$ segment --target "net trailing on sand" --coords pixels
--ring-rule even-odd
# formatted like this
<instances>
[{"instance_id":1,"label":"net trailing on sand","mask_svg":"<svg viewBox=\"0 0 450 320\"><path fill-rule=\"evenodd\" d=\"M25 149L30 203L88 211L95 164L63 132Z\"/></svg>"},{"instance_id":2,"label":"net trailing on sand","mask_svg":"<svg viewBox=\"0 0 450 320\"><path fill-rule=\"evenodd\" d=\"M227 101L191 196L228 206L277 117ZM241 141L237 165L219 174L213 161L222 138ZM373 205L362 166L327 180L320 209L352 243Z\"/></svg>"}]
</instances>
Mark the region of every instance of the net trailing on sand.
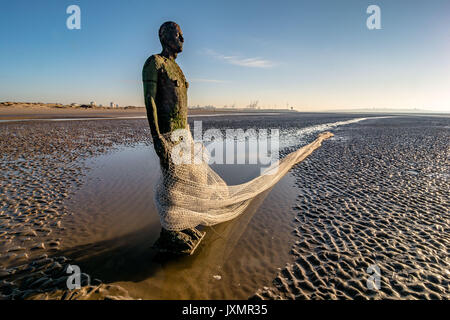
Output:
<instances>
[{"instance_id":1,"label":"net trailing on sand","mask_svg":"<svg viewBox=\"0 0 450 320\"><path fill-rule=\"evenodd\" d=\"M204 160L199 163L193 162L177 164L172 161L166 161L167 165L161 167L162 173L155 189L155 201L163 228L176 231L193 228L199 225L212 226L235 218L243 213L253 199L260 194L273 186L289 171L291 167L307 158L313 151L321 146L322 141L333 136L330 132L320 133L315 141L289 154L269 167L264 173L250 181L237 185L229 185L209 166L208 162ZM196 148L192 147L194 143L190 133L186 142L168 143L170 136L164 134L165 142L165 148L171 153L178 144L177 153L180 149L178 143L184 143L185 148L183 152L191 152L192 157Z\"/></svg>"}]
</instances>

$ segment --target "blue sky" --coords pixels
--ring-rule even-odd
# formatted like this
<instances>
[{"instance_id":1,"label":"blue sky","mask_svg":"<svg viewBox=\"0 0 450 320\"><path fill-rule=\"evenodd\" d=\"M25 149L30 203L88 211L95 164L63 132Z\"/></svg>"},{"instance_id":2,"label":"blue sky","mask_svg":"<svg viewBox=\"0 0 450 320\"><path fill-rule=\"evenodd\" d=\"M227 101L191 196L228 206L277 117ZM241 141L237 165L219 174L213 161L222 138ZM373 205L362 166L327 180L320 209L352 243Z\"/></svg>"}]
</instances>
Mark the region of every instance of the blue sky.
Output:
<instances>
[{"instance_id":1,"label":"blue sky","mask_svg":"<svg viewBox=\"0 0 450 320\"><path fill-rule=\"evenodd\" d=\"M284 107L288 104L299 110L312 111L354 108L411 108L450 111L450 0L412 1L349 0L333 1L310 0L306 1L207 1L97 0L9 1L1 0L0 21L0 101L83 102L93 101L106 105L111 101L124 105L144 105L141 80L142 66L148 56L162 50L157 35L159 26L166 20L176 21L183 30L185 41L184 50L177 59L189 82L189 105L244 106L257 99L261 107ZM66 8L73 3L81 7L81 30L69 30L66 26ZM366 27L367 7L373 3L381 8L381 30L370 30Z\"/></svg>"}]
</instances>

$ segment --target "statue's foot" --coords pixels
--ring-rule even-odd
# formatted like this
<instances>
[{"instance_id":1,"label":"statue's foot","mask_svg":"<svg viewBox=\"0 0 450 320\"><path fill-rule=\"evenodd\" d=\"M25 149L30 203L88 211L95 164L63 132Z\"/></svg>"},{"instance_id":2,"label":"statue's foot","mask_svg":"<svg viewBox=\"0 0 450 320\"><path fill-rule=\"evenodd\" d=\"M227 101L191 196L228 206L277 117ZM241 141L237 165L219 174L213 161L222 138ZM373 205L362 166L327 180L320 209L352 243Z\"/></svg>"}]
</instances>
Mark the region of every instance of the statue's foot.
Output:
<instances>
[{"instance_id":1,"label":"statue's foot","mask_svg":"<svg viewBox=\"0 0 450 320\"><path fill-rule=\"evenodd\" d=\"M204 236L206 232L201 232L194 228L192 229L187 229L180 231L173 231L162 228L159 239L156 241L155 246L160 252L166 252L176 254L187 254L191 255L195 250Z\"/></svg>"},{"instance_id":2,"label":"statue's foot","mask_svg":"<svg viewBox=\"0 0 450 320\"><path fill-rule=\"evenodd\" d=\"M189 236L191 239L195 240L199 240L204 236L205 232L201 232L195 228L190 228L192 229L187 229L180 231L182 232Z\"/></svg>"}]
</instances>

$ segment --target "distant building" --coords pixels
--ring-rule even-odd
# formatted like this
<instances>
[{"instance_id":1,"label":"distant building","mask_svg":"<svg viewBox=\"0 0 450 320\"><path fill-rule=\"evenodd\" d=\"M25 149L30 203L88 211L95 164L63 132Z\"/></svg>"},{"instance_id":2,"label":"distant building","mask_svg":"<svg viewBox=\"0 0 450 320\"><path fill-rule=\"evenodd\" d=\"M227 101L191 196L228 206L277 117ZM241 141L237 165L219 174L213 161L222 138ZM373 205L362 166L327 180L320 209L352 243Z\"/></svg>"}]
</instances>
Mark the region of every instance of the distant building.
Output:
<instances>
[{"instance_id":1,"label":"distant building","mask_svg":"<svg viewBox=\"0 0 450 320\"><path fill-rule=\"evenodd\" d=\"M95 101L91 101L90 104L92 106L96 106L96 102Z\"/></svg>"},{"instance_id":2,"label":"distant building","mask_svg":"<svg viewBox=\"0 0 450 320\"><path fill-rule=\"evenodd\" d=\"M258 105L258 100L251 102L250 103L246 108L251 109L257 109Z\"/></svg>"},{"instance_id":3,"label":"distant building","mask_svg":"<svg viewBox=\"0 0 450 320\"><path fill-rule=\"evenodd\" d=\"M112 108L116 107L115 106L114 102L110 102L110 107Z\"/></svg>"}]
</instances>

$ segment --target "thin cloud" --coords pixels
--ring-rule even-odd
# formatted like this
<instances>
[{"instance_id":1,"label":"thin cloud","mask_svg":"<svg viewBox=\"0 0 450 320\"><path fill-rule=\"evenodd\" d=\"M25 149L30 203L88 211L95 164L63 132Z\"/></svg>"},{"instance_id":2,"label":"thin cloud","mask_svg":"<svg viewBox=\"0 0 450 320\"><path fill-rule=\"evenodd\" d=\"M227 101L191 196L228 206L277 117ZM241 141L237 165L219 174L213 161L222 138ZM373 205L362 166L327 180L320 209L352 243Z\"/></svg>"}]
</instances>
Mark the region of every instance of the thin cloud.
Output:
<instances>
[{"instance_id":1,"label":"thin cloud","mask_svg":"<svg viewBox=\"0 0 450 320\"><path fill-rule=\"evenodd\" d=\"M230 64L246 67L263 68L269 68L274 66L274 63L268 60L258 57L248 58L244 58L236 56L232 56L224 55L218 53L210 49L207 49L206 52L207 54L224 61Z\"/></svg>"}]
</instances>

